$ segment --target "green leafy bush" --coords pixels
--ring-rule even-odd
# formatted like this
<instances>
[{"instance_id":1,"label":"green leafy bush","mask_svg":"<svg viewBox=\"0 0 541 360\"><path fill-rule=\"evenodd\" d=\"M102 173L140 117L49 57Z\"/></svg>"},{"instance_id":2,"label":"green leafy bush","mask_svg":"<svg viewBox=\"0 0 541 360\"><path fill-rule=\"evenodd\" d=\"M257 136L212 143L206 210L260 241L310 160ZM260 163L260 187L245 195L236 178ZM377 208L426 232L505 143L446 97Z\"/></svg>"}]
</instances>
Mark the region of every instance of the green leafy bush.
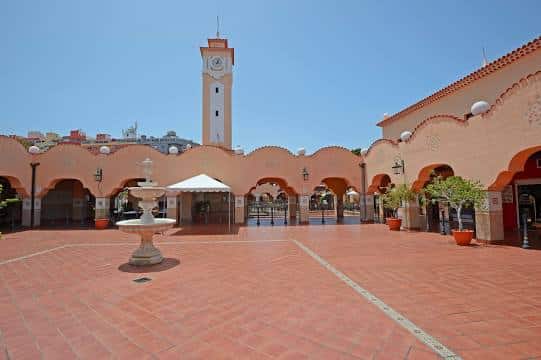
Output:
<instances>
[{"instance_id":1,"label":"green leafy bush","mask_svg":"<svg viewBox=\"0 0 541 360\"><path fill-rule=\"evenodd\" d=\"M451 208L456 209L459 226L459 230L462 231L463 227L461 216L462 209L466 207L473 206L478 207L482 205L485 197L485 191L479 181L471 181L458 176L451 176L444 179L440 177L435 178L431 184L427 185L425 190L434 200L438 200L448 204Z\"/></svg>"},{"instance_id":2,"label":"green leafy bush","mask_svg":"<svg viewBox=\"0 0 541 360\"><path fill-rule=\"evenodd\" d=\"M417 194L409 188L407 184L402 184L392 188L382 195L383 205L386 208L392 210L395 217L397 216L397 212L398 208L402 206L403 203L414 199Z\"/></svg>"}]
</instances>

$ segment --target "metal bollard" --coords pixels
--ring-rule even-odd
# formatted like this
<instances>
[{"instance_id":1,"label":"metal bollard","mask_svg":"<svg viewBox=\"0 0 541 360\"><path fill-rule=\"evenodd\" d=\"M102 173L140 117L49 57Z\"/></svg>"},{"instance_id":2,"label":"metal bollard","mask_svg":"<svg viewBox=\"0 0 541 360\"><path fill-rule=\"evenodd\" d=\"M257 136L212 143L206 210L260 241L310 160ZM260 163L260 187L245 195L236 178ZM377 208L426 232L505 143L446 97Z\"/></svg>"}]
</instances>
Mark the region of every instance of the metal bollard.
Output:
<instances>
[{"instance_id":1,"label":"metal bollard","mask_svg":"<svg viewBox=\"0 0 541 360\"><path fill-rule=\"evenodd\" d=\"M529 245L528 236L528 215L525 213L522 214L523 224L523 241L522 248L525 249L529 249L532 247Z\"/></svg>"}]
</instances>

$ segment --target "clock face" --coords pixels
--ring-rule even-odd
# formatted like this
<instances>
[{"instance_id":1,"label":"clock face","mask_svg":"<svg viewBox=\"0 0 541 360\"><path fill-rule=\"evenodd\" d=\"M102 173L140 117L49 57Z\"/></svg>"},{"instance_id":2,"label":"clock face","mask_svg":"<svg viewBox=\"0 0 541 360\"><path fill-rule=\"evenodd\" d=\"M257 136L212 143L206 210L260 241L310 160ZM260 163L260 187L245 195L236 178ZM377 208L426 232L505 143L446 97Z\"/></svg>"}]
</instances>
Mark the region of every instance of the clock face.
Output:
<instances>
[{"instance_id":1,"label":"clock face","mask_svg":"<svg viewBox=\"0 0 541 360\"><path fill-rule=\"evenodd\" d=\"M214 57L210 57L208 63L209 68L214 71L222 71L224 68L225 62L223 58L219 56L212 56Z\"/></svg>"}]
</instances>

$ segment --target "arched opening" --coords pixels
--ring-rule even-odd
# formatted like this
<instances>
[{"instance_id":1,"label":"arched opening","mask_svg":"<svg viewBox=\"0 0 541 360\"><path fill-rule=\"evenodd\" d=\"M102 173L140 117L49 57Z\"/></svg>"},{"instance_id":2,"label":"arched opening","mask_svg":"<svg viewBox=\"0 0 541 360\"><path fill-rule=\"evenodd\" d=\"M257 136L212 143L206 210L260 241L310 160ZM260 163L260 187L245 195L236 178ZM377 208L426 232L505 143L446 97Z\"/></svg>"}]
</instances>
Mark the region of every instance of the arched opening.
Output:
<instances>
[{"instance_id":1,"label":"arched opening","mask_svg":"<svg viewBox=\"0 0 541 360\"><path fill-rule=\"evenodd\" d=\"M376 174L373 178L371 183L367 190L367 194L373 195L373 200L374 222L377 223L384 223L386 218L393 216L391 209L386 209L383 205L381 195L386 193L386 192L395 185L391 183L391 177L387 174Z\"/></svg>"},{"instance_id":2,"label":"arched opening","mask_svg":"<svg viewBox=\"0 0 541 360\"><path fill-rule=\"evenodd\" d=\"M320 184L314 188L310 197L309 210L309 221L314 224L323 223L358 223L359 219L358 215L351 211L345 211L345 204L347 200L347 192L350 190L357 193L356 189L348 183L346 179L337 177L323 178Z\"/></svg>"},{"instance_id":3,"label":"arched opening","mask_svg":"<svg viewBox=\"0 0 541 360\"><path fill-rule=\"evenodd\" d=\"M314 188L310 197L309 208L309 222L313 224L316 223L321 223L323 224L337 221L336 212L336 201L335 203L336 196L334 193L326 184L322 183Z\"/></svg>"},{"instance_id":4,"label":"arched opening","mask_svg":"<svg viewBox=\"0 0 541 360\"><path fill-rule=\"evenodd\" d=\"M420 198L419 208L421 221L425 223L425 230L428 232L448 233L452 227L457 228L458 221L454 210L449 211L448 207L438 201L438 199L433 199L426 195ZM447 177L454 176L454 171L448 164L432 164L421 169L416 181L412 184L412 189L418 192L422 192L425 187L433 182L437 178L446 179ZM462 216L463 219L469 219L464 221L464 227L468 229L475 230L473 208L464 208ZM451 219L450 226L445 222Z\"/></svg>"},{"instance_id":5,"label":"arched opening","mask_svg":"<svg viewBox=\"0 0 541 360\"><path fill-rule=\"evenodd\" d=\"M83 185L79 180L73 179L62 179L55 182L53 187L42 197L41 204L41 225L50 226L87 226L93 224L95 198Z\"/></svg>"},{"instance_id":6,"label":"arched opening","mask_svg":"<svg viewBox=\"0 0 541 360\"><path fill-rule=\"evenodd\" d=\"M360 216L360 194L356 191L354 187L348 187L347 192L346 190L345 197L344 206L345 216Z\"/></svg>"},{"instance_id":7,"label":"arched opening","mask_svg":"<svg viewBox=\"0 0 541 360\"><path fill-rule=\"evenodd\" d=\"M21 227L22 215L22 194L18 193L16 188L12 184L11 178L6 177L0 177L0 232L15 231Z\"/></svg>"},{"instance_id":8,"label":"arched opening","mask_svg":"<svg viewBox=\"0 0 541 360\"><path fill-rule=\"evenodd\" d=\"M511 162L508 171L500 173L496 181L488 190L502 191L503 224L507 239L516 237L517 230L521 229L523 233L525 225L528 232L533 233L529 238L532 245L536 247L541 247L541 244L538 239L541 232L541 149L534 148L526 150L516 155ZM507 178L507 183L503 182Z\"/></svg>"},{"instance_id":9,"label":"arched opening","mask_svg":"<svg viewBox=\"0 0 541 360\"><path fill-rule=\"evenodd\" d=\"M287 182L283 179L279 178L265 178L257 181L256 186L252 187L246 196L247 200L247 224L259 226L262 225L288 225L298 218L296 214L297 210L295 206L296 202L296 195L292 188L288 186Z\"/></svg>"}]
</instances>

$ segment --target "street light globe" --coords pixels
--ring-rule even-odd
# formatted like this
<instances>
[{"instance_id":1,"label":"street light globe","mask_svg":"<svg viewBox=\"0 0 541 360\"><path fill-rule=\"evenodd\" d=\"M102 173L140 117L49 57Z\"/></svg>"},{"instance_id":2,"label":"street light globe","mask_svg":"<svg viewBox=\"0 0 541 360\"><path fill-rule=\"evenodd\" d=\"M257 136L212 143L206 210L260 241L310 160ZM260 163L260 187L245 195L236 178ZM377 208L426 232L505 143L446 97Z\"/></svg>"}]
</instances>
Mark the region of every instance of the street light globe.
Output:
<instances>
[{"instance_id":1,"label":"street light globe","mask_svg":"<svg viewBox=\"0 0 541 360\"><path fill-rule=\"evenodd\" d=\"M367 148L363 148L362 150L361 148L360 155L364 157L365 156L367 155L368 151L368 149Z\"/></svg>"},{"instance_id":2,"label":"street light globe","mask_svg":"<svg viewBox=\"0 0 541 360\"><path fill-rule=\"evenodd\" d=\"M38 154L40 152L40 148L37 146L33 145L28 148L29 153L34 154Z\"/></svg>"},{"instance_id":3,"label":"street light globe","mask_svg":"<svg viewBox=\"0 0 541 360\"><path fill-rule=\"evenodd\" d=\"M106 155L110 153L110 148L107 146L101 146L99 150L100 153Z\"/></svg>"},{"instance_id":4,"label":"street light globe","mask_svg":"<svg viewBox=\"0 0 541 360\"><path fill-rule=\"evenodd\" d=\"M169 154L174 155L178 154L179 153L179 149L175 146L170 146L168 150Z\"/></svg>"},{"instance_id":5,"label":"street light globe","mask_svg":"<svg viewBox=\"0 0 541 360\"><path fill-rule=\"evenodd\" d=\"M489 110L490 106L487 101L478 101L473 104L471 108L471 114L475 116L486 112Z\"/></svg>"},{"instance_id":6,"label":"street light globe","mask_svg":"<svg viewBox=\"0 0 541 360\"><path fill-rule=\"evenodd\" d=\"M299 148L297 151L297 155L299 156L303 156L307 153L306 152L305 148Z\"/></svg>"},{"instance_id":7,"label":"street light globe","mask_svg":"<svg viewBox=\"0 0 541 360\"><path fill-rule=\"evenodd\" d=\"M411 138L412 134L410 131L405 131L401 133L400 138L402 142L408 141Z\"/></svg>"}]
</instances>

